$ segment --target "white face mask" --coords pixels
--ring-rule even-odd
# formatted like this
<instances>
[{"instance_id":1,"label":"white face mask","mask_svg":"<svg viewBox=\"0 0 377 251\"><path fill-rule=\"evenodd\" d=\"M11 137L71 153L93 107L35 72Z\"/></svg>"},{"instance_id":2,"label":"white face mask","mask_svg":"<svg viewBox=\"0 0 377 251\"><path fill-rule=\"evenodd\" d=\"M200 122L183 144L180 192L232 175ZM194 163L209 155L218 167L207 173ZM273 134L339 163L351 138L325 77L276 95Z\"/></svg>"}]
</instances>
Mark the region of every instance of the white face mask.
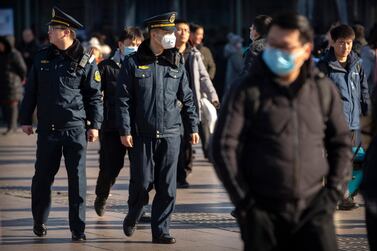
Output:
<instances>
[{"instance_id":1,"label":"white face mask","mask_svg":"<svg viewBox=\"0 0 377 251\"><path fill-rule=\"evenodd\" d=\"M162 47L165 49L170 49L175 47L176 39L175 34L173 33L169 34L166 34L162 37L160 42L161 42Z\"/></svg>"},{"instance_id":2,"label":"white face mask","mask_svg":"<svg viewBox=\"0 0 377 251\"><path fill-rule=\"evenodd\" d=\"M138 47L136 46L126 46L128 47L124 47L123 51L123 55L126 56L132 53L137 51L138 49Z\"/></svg>"}]
</instances>

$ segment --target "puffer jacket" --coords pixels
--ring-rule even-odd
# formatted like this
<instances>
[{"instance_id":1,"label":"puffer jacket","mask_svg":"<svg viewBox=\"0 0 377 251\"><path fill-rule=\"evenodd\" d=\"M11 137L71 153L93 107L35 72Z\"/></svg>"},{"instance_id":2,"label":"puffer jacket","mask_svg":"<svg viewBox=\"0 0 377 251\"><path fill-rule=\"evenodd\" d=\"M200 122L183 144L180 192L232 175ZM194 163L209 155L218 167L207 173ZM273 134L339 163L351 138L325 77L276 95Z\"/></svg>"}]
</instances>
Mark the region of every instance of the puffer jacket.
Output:
<instances>
[{"instance_id":1,"label":"puffer jacket","mask_svg":"<svg viewBox=\"0 0 377 251\"><path fill-rule=\"evenodd\" d=\"M334 53L334 49L331 47L318 63L319 69L327 75L333 82L336 86L343 102L343 112L350 130L355 130L360 129L360 115L366 115L368 110L369 96L367 80L366 76L364 72L360 58L353 52L350 53L347 60L347 65L344 69L337 60Z\"/></svg>"},{"instance_id":2,"label":"puffer jacket","mask_svg":"<svg viewBox=\"0 0 377 251\"><path fill-rule=\"evenodd\" d=\"M233 203L237 206L243 205L245 200L251 198L257 202L261 200L275 203L296 202L312 197L322 189L322 178L326 177L328 187L340 192L347 179L351 169L351 147L349 133L344 117L341 111L341 102L336 89L327 78L312 66L304 65L298 78L295 82L293 87L282 86L275 82L276 77L267 67L259 55L249 75L241 80L231 91L221 110L213 138L212 152L215 169L228 192ZM328 89L329 104L327 109L323 109L320 101L321 97L318 87L319 83ZM260 93L257 97L252 88L258 88ZM328 155L326 160L324 153L326 149ZM255 106L258 101L260 106Z\"/></svg>"},{"instance_id":3,"label":"puffer jacket","mask_svg":"<svg viewBox=\"0 0 377 251\"><path fill-rule=\"evenodd\" d=\"M149 46L150 40L145 40L139 47L137 52L130 55L125 58L118 76L117 85L117 101L116 105L119 130L120 135L126 135L141 136L155 138L161 138L181 135L182 118L181 111L185 121L189 123L188 127L189 133L198 132L198 120L192 92L189 86L181 54L175 49L164 50L162 54L158 56L154 55Z\"/></svg>"}]
</instances>

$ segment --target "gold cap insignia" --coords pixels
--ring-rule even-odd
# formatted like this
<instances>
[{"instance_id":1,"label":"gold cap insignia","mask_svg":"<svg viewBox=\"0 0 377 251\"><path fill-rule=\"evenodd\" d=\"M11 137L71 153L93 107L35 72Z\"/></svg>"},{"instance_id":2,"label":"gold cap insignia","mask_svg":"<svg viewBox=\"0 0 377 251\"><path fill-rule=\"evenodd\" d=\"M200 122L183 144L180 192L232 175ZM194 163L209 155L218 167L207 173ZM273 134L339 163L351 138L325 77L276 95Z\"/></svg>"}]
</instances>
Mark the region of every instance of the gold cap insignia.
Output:
<instances>
[{"instance_id":1,"label":"gold cap insignia","mask_svg":"<svg viewBox=\"0 0 377 251\"><path fill-rule=\"evenodd\" d=\"M176 18L176 14L172 14L169 19L170 24L171 23L175 23L174 22Z\"/></svg>"},{"instance_id":2,"label":"gold cap insignia","mask_svg":"<svg viewBox=\"0 0 377 251\"><path fill-rule=\"evenodd\" d=\"M100 82L101 81L101 77L99 72L100 71L96 70L94 75L94 79L96 82Z\"/></svg>"}]
</instances>

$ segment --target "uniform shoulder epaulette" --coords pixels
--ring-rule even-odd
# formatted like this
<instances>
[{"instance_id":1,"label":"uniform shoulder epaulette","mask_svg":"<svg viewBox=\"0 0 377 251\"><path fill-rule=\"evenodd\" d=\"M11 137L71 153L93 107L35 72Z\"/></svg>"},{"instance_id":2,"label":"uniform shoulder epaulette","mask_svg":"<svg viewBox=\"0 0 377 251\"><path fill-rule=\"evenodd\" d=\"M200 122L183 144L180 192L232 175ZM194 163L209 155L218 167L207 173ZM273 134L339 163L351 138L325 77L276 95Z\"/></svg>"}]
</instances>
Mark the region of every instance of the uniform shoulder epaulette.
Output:
<instances>
[{"instance_id":1,"label":"uniform shoulder epaulette","mask_svg":"<svg viewBox=\"0 0 377 251\"><path fill-rule=\"evenodd\" d=\"M86 51L83 55L80 61L79 62L78 66L83 67L81 68L85 68L85 67L88 63L92 63L94 60L95 59L93 53L92 55L92 51Z\"/></svg>"}]
</instances>

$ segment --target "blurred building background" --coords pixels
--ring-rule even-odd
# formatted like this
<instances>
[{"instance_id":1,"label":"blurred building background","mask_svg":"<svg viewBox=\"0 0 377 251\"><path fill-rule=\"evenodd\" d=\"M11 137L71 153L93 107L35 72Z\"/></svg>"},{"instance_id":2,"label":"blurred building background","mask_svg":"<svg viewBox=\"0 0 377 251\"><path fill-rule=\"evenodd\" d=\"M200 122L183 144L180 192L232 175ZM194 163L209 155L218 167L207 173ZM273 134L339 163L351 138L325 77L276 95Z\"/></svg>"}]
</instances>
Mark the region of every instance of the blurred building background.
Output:
<instances>
[{"instance_id":1,"label":"blurred building background","mask_svg":"<svg viewBox=\"0 0 377 251\"><path fill-rule=\"evenodd\" d=\"M176 10L180 18L203 25L206 29L205 44L212 50L217 66L217 72L214 85L223 82L226 62L223 56L223 46L227 43L226 36L229 31L243 36L245 47L249 42L249 27L255 17L260 14L273 15L280 10L294 10L306 16L310 19L317 34L325 34L332 22L338 21L349 24L359 23L365 26L367 31L377 19L377 0L248 0L105 0L0 0L0 35L11 32L19 42L22 32L25 28L31 28L40 40L46 40L47 28L46 23L50 20L52 7L56 5L76 18L85 25L85 30L77 33L82 40L87 40L95 31L106 35L108 43L113 49L116 45L115 36L123 27L132 25L141 26L144 19L153 15L172 10Z\"/></svg>"}]
</instances>

